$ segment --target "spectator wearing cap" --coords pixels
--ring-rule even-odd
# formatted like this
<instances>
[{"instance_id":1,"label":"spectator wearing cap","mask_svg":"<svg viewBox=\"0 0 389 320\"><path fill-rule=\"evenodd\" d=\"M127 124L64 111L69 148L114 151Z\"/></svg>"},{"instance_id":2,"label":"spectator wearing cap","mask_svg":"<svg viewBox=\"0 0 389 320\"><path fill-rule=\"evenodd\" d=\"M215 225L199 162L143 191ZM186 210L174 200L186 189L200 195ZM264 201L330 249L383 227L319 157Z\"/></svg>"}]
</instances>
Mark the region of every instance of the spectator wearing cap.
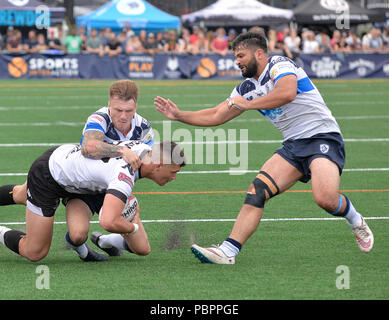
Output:
<instances>
[{"instance_id":1,"label":"spectator wearing cap","mask_svg":"<svg viewBox=\"0 0 389 320\"><path fill-rule=\"evenodd\" d=\"M116 36L114 32L111 32L109 36L109 42L106 44L105 49L104 48L106 54L111 57L119 55L122 51L123 49L121 43L118 41Z\"/></svg>"},{"instance_id":2,"label":"spectator wearing cap","mask_svg":"<svg viewBox=\"0 0 389 320\"><path fill-rule=\"evenodd\" d=\"M153 55L160 51L159 50L157 42L156 42L154 33L150 32L147 36L147 40L144 45L143 47L144 49L144 53L152 55Z\"/></svg>"},{"instance_id":3,"label":"spectator wearing cap","mask_svg":"<svg viewBox=\"0 0 389 320\"><path fill-rule=\"evenodd\" d=\"M223 56L225 56L228 52L228 41L225 36L226 34L224 28L218 28L216 31L216 36L213 40L211 44L211 47L212 51Z\"/></svg>"},{"instance_id":4,"label":"spectator wearing cap","mask_svg":"<svg viewBox=\"0 0 389 320\"><path fill-rule=\"evenodd\" d=\"M235 39L237 34L236 33L235 29L231 28L230 30L229 28L228 35L228 39L227 37L228 42L228 46L230 51L232 50L232 43L234 39Z\"/></svg>"}]
</instances>

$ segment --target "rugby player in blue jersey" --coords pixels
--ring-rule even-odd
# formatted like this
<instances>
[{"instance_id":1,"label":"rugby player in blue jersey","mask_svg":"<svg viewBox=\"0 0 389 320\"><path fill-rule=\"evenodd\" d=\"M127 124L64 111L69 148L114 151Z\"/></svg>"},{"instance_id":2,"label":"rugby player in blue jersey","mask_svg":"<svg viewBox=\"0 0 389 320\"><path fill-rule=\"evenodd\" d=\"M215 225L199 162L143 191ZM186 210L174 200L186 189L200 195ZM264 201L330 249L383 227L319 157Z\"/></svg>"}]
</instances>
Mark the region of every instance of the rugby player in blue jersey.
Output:
<instances>
[{"instance_id":1,"label":"rugby player in blue jersey","mask_svg":"<svg viewBox=\"0 0 389 320\"><path fill-rule=\"evenodd\" d=\"M356 210L348 197L340 192L340 177L344 165L345 157L343 138L338 124L323 100L318 90L308 77L304 70L288 58L281 56L268 56L266 39L258 33L248 32L240 35L232 42L237 65L246 79L233 90L229 98L215 107L196 111L181 111L171 100L160 97L156 97L154 102L158 110L170 119L197 126L218 126L238 116L248 110L255 110L258 115L262 114L280 131L284 138L283 145L265 162L249 187L246 197L229 237L218 247L205 248L193 243L191 250L202 262L221 264L233 264L242 246L256 230L263 214L264 206L269 199L289 189L298 181L307 182L311 180L314 199L318 205L332 215L344 217L355 236L358 247L363 252L369 252L373 247L374 239L373 234L362 216Z\"/></svg>"},{"instance_id":2,"label":"rugby player in blue jersey","mask_svg":"<svg viewBox=\"0 0 389 320\"><path fill-rule=\"evenodd\" d=\"M83 129L81 143L81 151L84 157L95 159L100 159L116 157L122 157L135 171L139 168L141 161L138 155L128 148L112 144L114 142L132 140L140 141L150 146L154 144L153 131L148 121L136 113L139 90L135 82L128 80L120 80L113 83L109 89L109 96L108 107L101 108L89 116ZM69 231L66 235L66 240L69 244L79 255L83 261L97 261L106 260L105 256L94 251L86 245L90 219L94 212L99 213L104 199L104 194L96 195L75 195L63 201L66 206L66 217ZM27 195L27 181L22 185L8 185L0 187L0 205L19 204L26 205ZM105 249L110 254L115 256L121 253L113 247L112 250Z\"/></svg>"}]
</instances>

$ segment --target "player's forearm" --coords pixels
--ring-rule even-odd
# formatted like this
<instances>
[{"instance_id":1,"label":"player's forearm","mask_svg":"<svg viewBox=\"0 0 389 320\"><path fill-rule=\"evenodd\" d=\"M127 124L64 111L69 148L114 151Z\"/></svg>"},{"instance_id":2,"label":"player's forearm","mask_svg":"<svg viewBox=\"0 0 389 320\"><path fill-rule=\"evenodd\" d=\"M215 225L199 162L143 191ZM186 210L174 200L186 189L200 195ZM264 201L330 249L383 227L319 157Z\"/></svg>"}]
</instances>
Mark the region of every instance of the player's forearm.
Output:
<instances>
[{"instance_id":1,"label":"player's forearm","mask_svg":"<svg viewBox=\"0 0 389 320\"><path fill-rule=\"evenodd\" d=\"M177 120L181 122L195 126L202 126L206 127L211 126L215 126L219 125L223 123L219 117L218 117L216 108L212 108L208 109L205 109L197 111L182 111L180 110L177 115Z\"/></svg>"},{"instance_id":2,"label":"player's forearm","mask_svg":"<svg viewBox=\"0 0 389 320\"><path fill-rule=\"evenodd\" d=\"M122 156L121 147L120 147L96 140L92 140L94 141L89 141L82 145L82 153L85 157L93 159L96 159L109 158Z\"/></svg>"},{"instance_id":3,"label":"player's forearm","mask_svg":"<svg viewBox=\"0 0 389 320\"><path fill-rule=\"evenodd\" d=\"M104 142L104 135L101 131L95 130L90 130L85 133L81 147L81 151L83 156L93 159L98 159L116 157L122 155L121 151L121 147Z\"/></svg>"}]
</instances>

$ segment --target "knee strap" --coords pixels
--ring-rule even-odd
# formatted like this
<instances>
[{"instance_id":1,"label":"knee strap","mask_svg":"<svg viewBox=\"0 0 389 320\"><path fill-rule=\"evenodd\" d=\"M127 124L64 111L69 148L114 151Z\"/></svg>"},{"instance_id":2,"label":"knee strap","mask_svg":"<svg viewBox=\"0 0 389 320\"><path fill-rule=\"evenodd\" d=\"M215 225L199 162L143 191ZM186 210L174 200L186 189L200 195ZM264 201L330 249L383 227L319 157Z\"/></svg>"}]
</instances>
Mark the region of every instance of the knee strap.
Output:
<instances>
[{"instance_id":1,"label":"knee strap","mask_svg":"<svg viewBox=\"0 0 389 320\"><path fill-rule=\"evenodd\" d=\"M277 185L273 179L265 172L261 170L250 186L246 196L245 203L260 208L264 208L265 201L279 193L279 189ZM268 195L267 198L266 191Z\"/></svg>"}]
</instances>

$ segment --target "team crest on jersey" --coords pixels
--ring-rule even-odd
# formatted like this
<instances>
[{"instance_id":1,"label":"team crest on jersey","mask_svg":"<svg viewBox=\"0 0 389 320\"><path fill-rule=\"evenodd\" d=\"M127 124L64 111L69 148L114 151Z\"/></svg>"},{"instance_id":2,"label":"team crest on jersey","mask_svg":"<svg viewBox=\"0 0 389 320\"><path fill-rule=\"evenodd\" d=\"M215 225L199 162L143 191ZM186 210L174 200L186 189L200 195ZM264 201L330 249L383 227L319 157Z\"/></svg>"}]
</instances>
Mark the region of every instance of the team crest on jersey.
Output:
<instances>
[{"instance_id":1,"label":"team crest on jersey","mask_svg":"<svg viewBox=\"0 0 389 320\"><path fill-rule=\"evenodd\" d=\"M131 187L132 189L134 185L132 179L124 173L122 172L120 172L118 178L119 181L123 181L130 185Z\"/></svg>"},{"instance_id":2,"label":"team crest on jersey","mask_svg":"<svg viewBox=\"0 0 389 320\"><path fill-rule=\"evenodd\" d=\"M329 149L329 145L325 144L320 144L320 151L324 154L328 153Z\"/></svg>"}]
</instances>

